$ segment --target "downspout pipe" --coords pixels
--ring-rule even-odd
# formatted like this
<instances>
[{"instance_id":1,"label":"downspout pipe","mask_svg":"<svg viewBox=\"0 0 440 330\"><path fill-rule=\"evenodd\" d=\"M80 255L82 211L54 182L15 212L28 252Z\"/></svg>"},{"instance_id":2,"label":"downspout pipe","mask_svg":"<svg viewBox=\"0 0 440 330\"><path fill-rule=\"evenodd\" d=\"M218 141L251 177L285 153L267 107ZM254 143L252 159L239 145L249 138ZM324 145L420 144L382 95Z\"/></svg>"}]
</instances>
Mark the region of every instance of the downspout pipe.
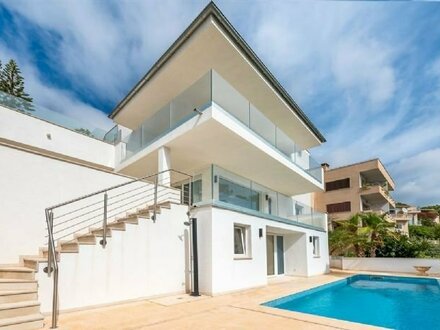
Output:
<instances>
[{"instance_id":1,"label":"downspout pipe","mask_svg":"<svg viewBox=\"0 0 440 330\"><path fill-rule=\"evenodd\" d=\"M197 218L191 218L191 222L192 250L192 261L193 265L192 272L192 283L193 281L191 296L200 296L199 289L198 256L198 246L197 225Z\"/></svg>"}]
</instances>

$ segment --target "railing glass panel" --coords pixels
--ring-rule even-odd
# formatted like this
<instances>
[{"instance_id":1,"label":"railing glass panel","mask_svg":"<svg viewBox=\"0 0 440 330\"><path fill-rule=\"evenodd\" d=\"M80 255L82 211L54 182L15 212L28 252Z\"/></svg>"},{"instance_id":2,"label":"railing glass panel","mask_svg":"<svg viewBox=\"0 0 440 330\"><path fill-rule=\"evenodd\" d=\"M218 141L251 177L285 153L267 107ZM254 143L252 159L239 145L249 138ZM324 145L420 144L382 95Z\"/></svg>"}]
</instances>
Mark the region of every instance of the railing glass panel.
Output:
<instances>
[{"instance_id":1,"label":"railing glass panel","mask_svg":"<svg viewBox=\"0 0 440 330\"><path fill-rule=\"evenodd\" d=\"M144 121L133 133L135 137L126 137L127 149L125 160L134 154L133 150L139 150L145 147L162 135L196 115L194 109L203 110L205 106L213 102L235 118L275 148L290 160L318 181L322 183L322 170L320 165L311 158L309 152L299 150L294 141L258 109L253 105L230 84L216 72L211 70L155 114ZM134 133L141 130L142 134Z\"/></svg>"},{"instance_id":2,"label":"railing glass panel","mask_svg":"<svg viewBox=\"0 0 440 330\"><path fill-rule=\"evenodd\" d=\"M285 221L302 224L326 230L326 215L316 211L309 206L299 202L293 198L272 190L253 181L228 171L217 166L213 165L211 169L213 175L208 175L206 169L199 175L194 177L201 181L199 187L202 191L197 193L202 197L197 204L205 204L211 202L219 202L223 205L228 206L236 210L241 210L245 212L250 212L256 216L260 215L273 216L275 220L279 218Z\"/></svg>"},{"instance_id":3,"label":"railing glass panel","mask_svg":"<svg viewBox=\"0 0 440 330\"><path fill-rule=\"evenodd\" d=\"M250 103L250 121L249 126L251 130L252 130L272 145L276 147L276 126L261 112Z\"/></svg>"},{"instance_id":4,"label":"railing glass panel","mask_svg":"<svg viewBox=\"0 0 440 330\"><path fill-rule=\"evenodd\" d=\"M197 114L193 109L198 109L211 102L211 72L208 72L192 85L164 106L158 111L150 117L144 120L141 125L123 140L126 145L126 153L124 159L128 159L174 128L183 123Z\"/></svg>"},{"instance_id":5,"label":"railing glass panel","mask_svg":"<svg viewBox=\"0 0 440 330\"><path fill-rule=\"evenodd\" d=\"M216 72L212 70L212 101L220 106L240 121L245 125L249 127L249 107L250 105L248 100L244 97L233 87Z\"/></svg>"}]
</instances>

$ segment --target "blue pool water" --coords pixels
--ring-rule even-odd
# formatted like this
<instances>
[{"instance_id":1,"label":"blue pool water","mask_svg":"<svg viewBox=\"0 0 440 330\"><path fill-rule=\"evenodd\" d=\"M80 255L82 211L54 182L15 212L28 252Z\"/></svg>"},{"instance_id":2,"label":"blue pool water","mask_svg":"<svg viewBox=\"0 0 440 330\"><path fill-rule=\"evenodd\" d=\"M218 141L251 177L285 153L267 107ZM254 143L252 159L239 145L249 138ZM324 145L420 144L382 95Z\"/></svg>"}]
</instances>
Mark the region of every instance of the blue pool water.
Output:
<instances>
[{"instance_id":1,"label":"blue pool water","mask_svg":"<svg viewBox=\"0 0 440 330\"><path fill-rule=\"evenodd\" d=\"M271 301L264 304L265 306L306 313L355 322L395 329L440 329L440 285L437 279L365 275L356 275L346 279Z\"/></svg>"}]
</instances>

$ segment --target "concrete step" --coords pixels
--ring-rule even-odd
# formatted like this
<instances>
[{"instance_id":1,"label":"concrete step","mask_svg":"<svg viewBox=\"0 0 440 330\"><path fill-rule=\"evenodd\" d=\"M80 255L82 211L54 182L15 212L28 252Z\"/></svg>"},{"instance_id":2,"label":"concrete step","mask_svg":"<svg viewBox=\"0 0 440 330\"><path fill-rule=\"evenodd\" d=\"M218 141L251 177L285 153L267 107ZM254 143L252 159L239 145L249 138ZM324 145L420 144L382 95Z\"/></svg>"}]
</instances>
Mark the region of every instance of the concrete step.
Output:
<instances>
[{"instance_id":1,"label":"concrete step","mask_svg":"<svg viewBox=\"0 0 440 330\"><path fill-rule=\"evenodd\" d=\"M152 214L154 213L154 206L151 206L147 209L151 212L149 213ZM161 212L161 208L162 207L158 206L156 208L156 214L160 214Z\"/></svg>"},{"instance_id":2,"label":"concrete step","mask_svg":"<svg viewBox=\"0 0 440 330\"><path fill-rule=\"evenodd\" d=\"M0 291L8 291L23 290L36 291L38 287L37 282L36 280L31 280L9 279L0 279Z\"/></svg>"},{"instance_id":3,"label":"concrete step","mask_svg":"<svg viewBox=\"0 0 440 330\"><path fill-rule=\"evenodd\" d=\"M129 216L117 220L115 221L129 224L133 224L137 225L139 221L137 215L129 215Z\"/></svg>"},{"instance_id":4,"label":"concrete step","mask_svg":"<svg viewBox=\"0 0 440 330\"><path fill-rule=\"evenodd\" d=\"M37 300L38 298L37 291L27 290L12 290L10 291L0 291L0 304L17 302L26 301Z\"/></svg>"},{"instance_id":5,"label":"concrete step","mask_svg":"<svg viewBox=\"0 0 440 330\"><path fill-rule=\"evenodd\" d=\"M150 218L151 214L149 210L147 209L149 208L140 208L142 209L138 209L136 213L139 218Z\"/></svg>"},{"instance_id":6,"label":"concrete step","mask_svg":"<svg viewBox=\"0 0 440 330\"><path fill-rule=\"evenodd\" d=\"M29 330L40 329L44 327L44 317L39 312L34 314L26 315L25 316L13 317L4 319L0 319L0 330Z\"/></svg>"},{"instance_id":7,"label":"concrete step","mask_svg":"<svg viewBox=\"0 0 440 330\"><path fill-rule=\"evenodd\" d=\"M82 245L95 245L96 243L96 236L90 233L86 234L75 235L75 238L78 243Z\"/></svg>"},{"instance_id":8,"label":"concrete step","mask_svg":"<svg viewBox=\"0 0 440 330\"><path fill-rule=\"evenodd\" d=\"M47 259L48 255L48 248L46 247L42 248L40 248L40 252L39 256L41 256ZM59 252L57 249L56 254L59 261Z\"/></svg>"},{"instance_id":9,"label":"concrete step","mask_svg":"<svg viewBox=\"0 0 440 330\"><path fill-rule=\"evenodd\" d=\"M171 202L165 202L158 204L158 206L162 208L171 209Z\"/></svg>"},{"instance_id":10,"label":"concrete step","mask_svg":"<svg viewBox=\"0 0 440 330\"><path fill-rule=\"evenodd\" d=\"M125 231L126 227L124 222L113 222L109 224L108 225L107 227L113 230L121 231Z\"/></svg>"},{"instance_id":11,"label":"concrete step","mask_svg":"<svg viewBox=\"0 0 440 330\"><path fill-rule=\"evenodd\" d=\"M0 266L0 278L9 279L20 279L33 280L35 276L34 275L34 269L25 267L4 267Z\"/></svg>"},{"instance_id":12,"label":"concrete step","mask_svg":"<svg viewBox=\"0 0 440 330\"><path fill-rule=\"evenodd\" d=\"M23 301L19 302L0 304L0 320L3 319L16 317L30 315L39 313L40 303L37 301Z\"/></svg>"},{"instance_id":13,"label":"concrete step","mask_svg":"<svg viewBox=\"0 0 440 330\"><path fill-rule=\"evenodd\" d=\"M97 237L103 237L103 229L101 228L91 228L89 232ZM112 235L112 232L110 228L107 228L106 236L109 237L113 236Z\"/></svg>"},{"instance_id":14,"label":"concrete step","mask_svg":"<svg viewBox=\"0 0 440 330\"><path fill-rule=\"evenodd\" d=\"M44 262L42 263L47 263L47 257L40 256L36 255L28 255L26 256L21 256L20 258L21 262L20 263L25 267L33 269L36 272L38 272L39 268L39 263ZM59 260L59 252L58 254L58 262Z\"/></svg>"},{"instance_id":15,"label":"concrete step","mask_svg":"<svg viewBox=\"0 0 440 330\"><path fill-rule=\"evenodd\" d=\"M61 242L59 244L60 251L63 253L78 253L79 251L79 246L78 242L70 240L71 241L67 241Z\"/></svg>"}]
</instances>

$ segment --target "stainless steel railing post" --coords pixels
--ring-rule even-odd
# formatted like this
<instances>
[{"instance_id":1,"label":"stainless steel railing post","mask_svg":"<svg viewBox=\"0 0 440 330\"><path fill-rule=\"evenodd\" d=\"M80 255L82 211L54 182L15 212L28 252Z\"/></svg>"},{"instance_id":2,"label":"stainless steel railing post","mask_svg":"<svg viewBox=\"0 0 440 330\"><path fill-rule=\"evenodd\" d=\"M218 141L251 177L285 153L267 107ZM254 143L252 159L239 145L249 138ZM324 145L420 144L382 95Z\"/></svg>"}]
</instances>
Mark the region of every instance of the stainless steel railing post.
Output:
<instances>
[{"instance_id":1,"label":"stainless steel railing post","mask_svg":"<svg viewBox=\"0 0 440 330\"><path fill-rule=\"evenodd\" d=\"M158 183L158 179L159 175L160 174L156 175L155 179L154 196L153 216L153 221L156 222L157 210L157 201Z\"/></svg>"},{"instance_id":2,"label":"stainless steel railing post","mask_svg":"<svg viewBox=\"0 0 440 330\"><path fill-rule=\"evenodd\" d=\"M53 232L53 210L46 210L46 217L48 233L48 259L47 272L49 277L54 271L53 278L53 287L52 310L52 321L51 328L53 329L57 328L58 314L58 269L56 251L55 246L55 242Z\"/></svg>"},{"instance_id":3,"label":"stainless steel railing post","mask_svg":"<svg viewBox=\"0 0 440 330\"><path fill-rule=\"evenodd\" d=\"M48 260L47 265L47 274L49 278L51 276L52 268L52 248L53 223L53 215L52 211L50 211L46 210L46 221L48 233L48 245L47 256Z\"/></svg>"},{"instance_id":4,"label":"stainless steel railing post","mask_svg":"<svg viewBox=\"0 0 440 330\"><path fill-rule=\"evenodd\" d=\"M107 213L108 199L108 195L106 191L104 194L103 219L103 237L100 243L101 244L103 248L105 248L107 243L106 239L107 235Z\"/></svg>"},{"instance_id":5,"label":"stainless steel railing post","mask_svg":"<svg viewBox=\"0 0 440 330\"><path fill-rule=\"evenodd\" d=\"M57 328L58 316L59 309L58 308L58 268L56 265L54 268L53 287L53 292L52 311L52 324L51 328L55 329Z\"/></svg>"}]
</instances>

